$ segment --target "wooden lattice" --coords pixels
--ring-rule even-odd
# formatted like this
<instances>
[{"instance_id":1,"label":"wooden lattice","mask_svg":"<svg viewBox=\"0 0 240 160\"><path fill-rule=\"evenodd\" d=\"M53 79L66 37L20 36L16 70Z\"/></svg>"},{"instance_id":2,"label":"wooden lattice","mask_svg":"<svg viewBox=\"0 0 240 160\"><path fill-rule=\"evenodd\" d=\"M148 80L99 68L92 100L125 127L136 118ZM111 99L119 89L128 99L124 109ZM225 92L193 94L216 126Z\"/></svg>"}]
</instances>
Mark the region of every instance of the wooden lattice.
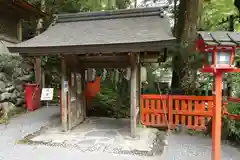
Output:
<instances>
[{"instance_id":1,"label":"wooden lattice","mask_svg":"<svg viewBox=\"0 0 240 160\"><path fill-rule=\"evenodd\" d=\"M4 17L0 17L0 35L3 35L9 38L13 39L17 39L17 31L18 21L12 18Z\"/></svg>"}]
</instances>

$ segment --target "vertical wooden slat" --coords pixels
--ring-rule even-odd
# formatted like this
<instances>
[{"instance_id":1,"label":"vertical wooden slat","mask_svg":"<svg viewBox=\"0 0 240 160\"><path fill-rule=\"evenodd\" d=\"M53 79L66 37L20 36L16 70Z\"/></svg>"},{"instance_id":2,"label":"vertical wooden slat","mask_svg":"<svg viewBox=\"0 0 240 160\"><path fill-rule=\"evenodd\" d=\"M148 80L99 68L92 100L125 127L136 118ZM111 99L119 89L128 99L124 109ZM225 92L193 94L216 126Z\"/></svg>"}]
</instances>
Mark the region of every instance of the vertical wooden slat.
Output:
<instances>
[{"instance_id":1,"label":"vertical wooden slat","mask_svg":"<svg viewBox=\"0 0 240 160\"><path fill-rule=\"evenodd\" d=\"M172 109L173 111L173 107L172 100L173 102L172 96L169 96L168 101L168 113L169 121L168 121L170 126L174 125L173 124L173 114Z\"/></svg>"},{"instance_id":2,"label":"vertical wooden slat","mask_svg":"<svg viewBox=\"0 0 240 160\"><path fill-rule=\"evenodd\" d=\"M213 116L213 101L209 101L207 102L208 104L208 111L207 112ZM208 117L208 121L212 120L211 119L211 117Z\"/></svg>"},{"instance_id":3,"label":"vertical wooden slat","mask_svg":"<svg viewBox=\"0 0 240 160\"><path fill-rule=\"evenodd\" d=\"M191 113L192 111L192 100L188 100L188 112ZM188 116L188 128L192 128L192 116Z\"/></svg>"},{"instance_id":4,"label":"vertical wooden slat","mask_svg":"<svg viewBox=\"0 0 240 160\"><path fill-rule=\"evenodd\" d=\"M157 120L157 124L162 124L162 114L158 114Z\"/></svg>"},{"instance_id":5,"label":"vertical wooden slat","mask_svg":"<svg viewBox=\"0 0 240 160\"><path fill-rule=\"evenodd\" d=\"M151 112L152 110L151 115L151 123L152 125L156 125L155 118L156 113L155 106L155 99L152 99L151 102Z\"/></svg>"},{"instance_id":6,"label":"vertical wooden slat","mask_svg":"<svg viewBox=\"0 0 240 160\"><path fill-rule=\"evenodd\" d=\"M149 106L150 108L149 99L145 99L145 109L148 110L150 109Z\"/></svg>"},{"instance_id":7,"label":"vertical wooden slat","mask_svg":"<svg viewBox=\"0 0 240 160\"><path fill-rule=\"evenodd\" d=\"M186 111L186 100L185 99L181 101L181 111L184 112ZM186 125L185 120L186 122L186 117L185 119L186 116L185 115L181 115L181 123L182 125Z\"/></svg>"},{"instance_id":8,"label":"vertical wooden slat","mask_svg":"<svg viewBox=\"0 0 240 160\"><path fill-rule=\"evenodd\" d=\"M179 123L179 100L177 99L175 99L175 114L176 112L175 117L175 125L178 125Z\"/></svg>"},{"instance_id":9,"label":"vertical wooden slat","mask_svg":"<svg viewBox=\"0 0 240 160\"><path fill-rule=\"evenodd\" d=\"M155 114L153 113L151 113L151 125L154 125L152 126L156 125L155 118Z\"/></svg>"},{"instance_id":10,"label":"vertical wooden slat","mask_svg":"<svg viewBox=\"0 0 240 160\"><path fill-rule=\"evenodd\" d=\"M196 100L194 102L194 111L195 113L199 111L199 102L200 101ZM196 128L197 130L198 126L198 116L194 116L194 128Z\"/></svg>"},{"instance_id":11,"label":"vertical wooden slat","mask_svg":"<svg viewBox=\"0 0 240 160\"><path fill-rule=\"evenodd\" d=\"M150 108L149 99L145 99L146 104L145 107L145 112L146 110L145 115L146 124L148 124L150 119L149 116L149 112Z\"/></svg>"},{"instance_id":12,"label":"vertical wooden slat","mask_svg":"<svg viewBox=\"0 0 240 160\"><path fill-rule=\"evenodd\" d=\"M167 105L167 101L165 97L164 98L162 101L162 110L163 114L161 116L161 120L162 118L161 123L161 124L165 124L166 126L167 121L166 117L168 113Z\"/></svg>"},{"instance_id":13,"label":"vertical wooden slat","mask_svg":"<svg viewBox=\"0 0 240 160\"><path fill-rule=\"evenodd\" d=\"M162 116L161 111L162 113L161 104L161 100L159 99L155 102L157 102L156 105L156 112L160 113L158 114L157 123L160 124L161 124L161 118Z\"/></svg>"},{"instance_id":14,"label":"vertical wooden slat","mask_svg":"<svg viewBox=\"0 0 240 160\"><path fill-rule=\"evenodd\" d=\"M161 103L160 99L156 100L157 103L156 104L156 110L160 112L161 110Z\"/></svg>"},{"instance_id":15,"label":"vertical wooden slat","mask_svg":"<svg viewBox=\"0 0 240 160\"><path fill-rule=\"evenodd\" d=\"M155 109L155 99L152 99L151 102L151 110L154 111Z\"/></svg>"},{"instance_id":16,"label":"vertical wooden slat","mask_svg":"<svg viewBox=\"0 0 240 160\"><path fill-rule=\"evenodd\" d=\"M202 113L205 113L205 101L201 101L201 103L199 107L199 111ZM205 116L200 116L199 119L201 129L204 129L205 128L204 117Z\"/></svg>"},{"instance_id":17,"label":"vertical wooden slat","mask_svg":"<svg viewBox=\"0 0 240 160\"><path fill-rule=\"evenodd\" d=\"M145 103L143 102L145 102L143 97L141 96L140 110L141 120L140 118L141 123L144 123L145 121L144 111L145 107Z\"/></svg>"}]
</instances>

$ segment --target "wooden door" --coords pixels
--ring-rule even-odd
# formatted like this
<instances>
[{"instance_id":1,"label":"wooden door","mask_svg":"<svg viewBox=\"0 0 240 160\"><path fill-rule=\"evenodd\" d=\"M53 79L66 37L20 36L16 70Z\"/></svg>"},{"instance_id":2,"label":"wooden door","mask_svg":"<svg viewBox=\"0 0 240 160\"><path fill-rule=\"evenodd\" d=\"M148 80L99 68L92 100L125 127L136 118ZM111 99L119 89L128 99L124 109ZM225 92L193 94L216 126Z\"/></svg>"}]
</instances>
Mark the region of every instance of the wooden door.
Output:
<instances>
[{"instance_id":1,"label":"wooden door","mask_svg":"<svg viewBox=\"0 0 240 160\"><path fill-rule=\"evenodd\" d=\"M68 123L69 129L71 129L75 127L80 124L80 123L84 121L83 103L83 101L81 97L81 94L83 94L81 79L81 74L75 72L71 72L69 82L70 80L69 93L69 99L68 116Z\"/></svg>"}]
</instances>

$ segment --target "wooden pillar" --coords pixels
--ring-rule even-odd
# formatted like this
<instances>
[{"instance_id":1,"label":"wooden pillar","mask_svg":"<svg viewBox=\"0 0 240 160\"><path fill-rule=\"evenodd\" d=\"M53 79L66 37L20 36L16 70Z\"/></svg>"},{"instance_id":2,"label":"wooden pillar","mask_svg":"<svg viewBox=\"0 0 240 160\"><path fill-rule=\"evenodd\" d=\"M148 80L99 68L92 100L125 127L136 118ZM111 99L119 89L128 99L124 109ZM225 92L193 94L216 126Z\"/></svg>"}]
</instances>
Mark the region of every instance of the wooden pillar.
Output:
<instances>
[{"instance_id":1,"label":"wooden pillar","mask_svg":"<svg viewBox=\"0 0 240 160\"><path fill-rule=\"evenodd\" d=\"M21 42L22 40L22 24L23 20L21 19L20 19L18 24L17 27L17 31L18 41Z\"/></svg>"},{"instance_id":2,"label":"wooden pillar","mask_svg":"<svg viewBox=\"0 0 240 160\"><path fill-rule=\"evenodd\" d=\"M137 87L137 69L136 56L132 54L131 57L131 86L130 84L131 88L131 96L130 94L131 106L130 104L131 108L131 137L135 138L136 136L136 120L137 116L136 118L137 104L137 91L136 93Z\"/></svg>"},{"instance_id":3,"label":"wooden pillar","mask_svg":"<svg viewBox=\"0 0 240 160\"><path fill-rule=\"evenodd\" d=\"M221 121L222 115L222 73L219 71L217 71L215 75L215 94L216 92L215 99L215 106L213 109L213 118L212 123L213 127L212 138L212 151L213 155L212 156L212 160L220 160L221 158L221 129L222 125Z\"/></svg>"},{"instance_id":4,"label":"wooden pillar","mask_svg":"<svg viewBox=\"0 0 240 160\"><path fill-rule=\"evenodd\" d=\"M67 69L67 77L69 85L68 94L68 103L67 107L68 106L67 110L68 120L68 129L69 131L72 127L72 116L71 112L72 104L72 97L74 96L73 93L74 93L73 91L73 87L74 83L72 77L72 72L71 67L68 66Z\"/></svg>"},{"instance_id":5,"label":"wooden pillar","mask_svg":"<svg viewBox=\"0 0 240 160\"><path fill-rule=\"evenodd\" d=\"M42 76L41 81L42 88L45 88L45 73L44 69L42 69L42 73L41 78Z\"/></svg>"},{"instance_id":6,"label":"wooden pillar","mask_svg":"<svg viewBox=\"0 0 240 160\"><path fill-rule=\"evenodd\" d=\"M87 79L88 83L90 81L95 81L96 76L95 69L93 68L88 68L87 71Z\"/></svg>"},{"instance_id":7,"label":"wooden pillar","mask_svg":"<svg viewBox=\"0 0 240 160\"><path fill-rule=\"evenodd\" d=\"M86 84L85 75L85 71L84 67L81 71L81 77L82 89L83 95L82 93L82 98L83 104L82 102L83 106L83 113L84 119L85 119L87 115L86 114L87 105L86 94L86 87L87 89Z\"/></svg>"},{"instance_id":8,"label":"wooden pillar","mask_svg":"<svg viewBox=\"0 0 240 160\"><path fill-rule=\"evenodd\" d=\"M137 74L136 81L137 85L136 90L137 102L136 115L137 121L136 119L137 123L136 121L137 125L140 121L140 115L139 117L141 102L141 68L140 59L138 58L140 58L138 55L137 60Z\"/></svg>"},{"instance_id":9,"label":"wooden pillar","mask_svg":"<svg viewBox=\"0 0 240 160\"><path fill-rule=\"evenodd\" d=\"M65 59L63 58L61 58L61 95L62 101L61 99L62 115L62 126L64 131L67 131L68 130L67 113L67 97L68 87L69 89L67 79L66 69L66 66Z\"/></svg>"},{"instance_id":10,"label":"wooden pillar","mask_svg":"<svg viewBox=\"0 0 240 160\"><path fill-rule=\"evenodd\" d=\"M35 70L35 77L36 83L41 85L41 58L40 57L36 57L35 60L34 66Z\"/></svg>"}]
</instances>

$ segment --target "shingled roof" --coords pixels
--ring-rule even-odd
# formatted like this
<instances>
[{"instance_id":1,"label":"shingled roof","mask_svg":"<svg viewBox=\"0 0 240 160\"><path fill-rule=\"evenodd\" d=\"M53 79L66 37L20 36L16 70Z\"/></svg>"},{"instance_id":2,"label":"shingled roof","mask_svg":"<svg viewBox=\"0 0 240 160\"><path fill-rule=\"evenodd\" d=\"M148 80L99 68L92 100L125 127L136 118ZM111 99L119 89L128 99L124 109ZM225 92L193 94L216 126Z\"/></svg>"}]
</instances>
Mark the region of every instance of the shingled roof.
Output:
<instances>
[{"instance_id":1,"label":"shingled roof","mask_svg":"<svg viewBox=\"0 0 240 160\"><path fill-rule=\"evenodd\" d=\"M161 8L143 8L141 9L134 9L110 11L94 12L71 14L64 14L56 15L56 20L45 32L31 39L9 48L10 52L18 52L22 54L26 53L30 54L55 53L75 53L82 54L80 53L111 52L129 52L152 51L158 51L163 48L170 47L175 40L171 32L168 18L164 16Z\"/></svg>"},{"instance_id":2,"label":"shingled roof","mask_svg":"<svg viewBox=\"0 0 240 160\"><path fill-rule=\"evenodd\" d=\"M239 46L240 44L240 33L238 32L232 32L222 31L210 32L204 31L200 31L199 34L200 38L202 38L205 44L215 46L221 45L222 46Z\"/></svg>"},{"instance_id":3,"label":"shingled roof","mask_svg":"<svg viewBox=\"0 0 240 160\"><path fill-rule=\"evenodd\" d=\"M41 18L42 17L48 16L49 15L43 12L35 6L34 6L30 4L25 0L0 0L0 5L1 11L6 12L10 12L15 14L20 18L27 19L31 19L31 17Z\"/></svg>"}]
</instances>

